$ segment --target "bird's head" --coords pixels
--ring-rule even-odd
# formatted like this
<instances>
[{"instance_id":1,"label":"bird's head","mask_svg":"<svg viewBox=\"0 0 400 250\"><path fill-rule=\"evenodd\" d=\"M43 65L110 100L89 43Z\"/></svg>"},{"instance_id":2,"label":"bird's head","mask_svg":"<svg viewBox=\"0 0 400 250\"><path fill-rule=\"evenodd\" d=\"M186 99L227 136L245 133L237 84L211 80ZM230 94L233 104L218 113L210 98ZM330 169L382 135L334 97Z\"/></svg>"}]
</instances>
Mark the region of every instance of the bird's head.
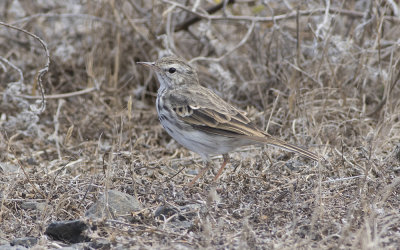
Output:
<instances>
[{"instance_id":1,"label":"bird's head","mask_svg":"<svg viewBox=\"0 0 400 250\"><path fill-rule=\"evenodd\" d=\"M198 77L195 69L183 59L175 56L168 56L160 59L154 62L138 62L138 64L144 65L149 67L154 70L160 83L160 88L174 88L179 86L195 84L199 84Z\"/></svg>"}]
</instances>

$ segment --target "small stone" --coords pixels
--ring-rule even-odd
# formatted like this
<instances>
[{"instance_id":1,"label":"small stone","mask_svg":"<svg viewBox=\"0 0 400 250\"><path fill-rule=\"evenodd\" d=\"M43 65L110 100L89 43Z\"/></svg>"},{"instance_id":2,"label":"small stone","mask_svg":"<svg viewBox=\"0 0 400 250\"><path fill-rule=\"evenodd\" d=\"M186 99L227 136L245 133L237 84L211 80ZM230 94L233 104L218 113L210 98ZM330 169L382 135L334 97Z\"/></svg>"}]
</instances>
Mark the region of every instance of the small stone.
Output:
<instances>
[{"instance_id":1,"label":"small stone","mask_svg":"<svg viewBox=\"0 0 400 250\"><path fill-rule=\"evenodd\" d=\"M21 204L21 208L24 209L30 209L34 210L36 209L40 211L43 211L46 205L45 203L42 203L34 201L26 201Z\"/></svg>"},{"instance_id":2,"label":"small stone","mask_svg":"<svg viewBox=\"0 0 400 250\"><path fill-rule=\"evenodd\" d=\"M107 218L116 218L121 217L130 218L132 212L141 211L142 207L138 200L133 196L127 194L116 190L109 190L107 194L108 198L104 193L99 199L99 200L95 203L86 211L85 216L92 219L100 219L104 217Z\"/></svg>"},{"instance_id":3,"label":"small stone","mask_svg":"<svg viewBox=\"0 0 400 250\"><path fill-rule=\"evenodd\" d=\"M393 151L393 155L396 160L400 162L400 143L396 145L394 150Z\"/></svg>"},{"instance_id":4,"label":"small stone","mask_svg":"<svg viewBox=\"0 0 400 250\"><path fill-rule=\"evenodd\" d=\"M27 248L29 248L37 244L38 242L38 238L34 237L25 237L21 238L17 238L11 241L10 244L12 246L23 246Z\"/></svg>"},{"instance_id":5,"label":"small stone","mask_svg":"<svg viewBox=\"0 0 400 250\"><path fill-rule=\"evenodd\" d=\"M89 246L95 249L105 249L103 250L111 249L111 245L110 241L106 240L108 239L101 238L99 239L92 240L94 241L90 243Z\"/></svg>"},{"instance_id":6,"label":"small stone","mask_svg":"<svg viewBox=\"0 0 400 250\"><path fill-rule=\"evenodd\" d=\"M29 158L28 157L27 162L29 165L33 165L37 166L40 164L33 158Z\"/></svg>"},{"instance_id":7,"label":"small stone","mask_svg":"<svg viewBox=\"0 0 400 250\"><path fill-rule=\"evenodd\" d=\"M37 202L31 202L27 201L29 202L24 202L21 204L21 208L24 209L36 209Z\"/></svg>"},{"instance_id":8,"label":"small stone","mask_svg":"<svg viewBox=\"0 0 400 250\"><path fill-rule=\"evenodd\" d=\"M194 226L193 222L193 218L197 216L197 212L201 209L201 204L188 204L186 205L173 207L165 206L164 205L157 208L154 214L154 217L164 221L172 216L175 216L168 220L167 226L175 230L188 230Z\"/></svg>"},{"instance_id":9,"label":"small stone","mask_svg":"<svg viewBox=\"0 0 400 250\"><path fill-rule=\"evenodd\" d=\"M163 206L158 207L155 212L154 215L155 218L164 219L166 219L170 217L180 211L177 210L177 209L170 207L162 205Z\"/></svg>"},{"instance_id":10,"label":"small stone","mask_svg":"<svg viewBox=\"0 0 400 250\"><path fill-rule=\"evenodd\" d=\"M0 172L2 172L6 174L10 174L17 173L19 171L19 167L16 165L8 163L5 163L1 162L0 165Z\"/></svg>"}]
</instances>

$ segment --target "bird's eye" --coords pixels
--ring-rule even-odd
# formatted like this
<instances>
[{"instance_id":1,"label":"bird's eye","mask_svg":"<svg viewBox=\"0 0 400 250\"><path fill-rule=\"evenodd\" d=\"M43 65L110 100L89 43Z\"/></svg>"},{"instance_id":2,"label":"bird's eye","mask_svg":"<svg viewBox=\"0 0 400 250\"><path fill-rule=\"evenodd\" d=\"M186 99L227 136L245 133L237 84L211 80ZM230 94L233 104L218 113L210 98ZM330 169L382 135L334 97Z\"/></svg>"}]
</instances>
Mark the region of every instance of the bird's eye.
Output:
<instances>
[{"instance_id":1,"label":"bird's eye","mask_svg":"<svg viewBox=\"0 0 400 250\"><path fill-rule=\"evenodd\" d=\"M172 74L175 72L176 72L176 68L172 67L170 68L169 68L168 72Z\"/></svg>"}]
</instances>

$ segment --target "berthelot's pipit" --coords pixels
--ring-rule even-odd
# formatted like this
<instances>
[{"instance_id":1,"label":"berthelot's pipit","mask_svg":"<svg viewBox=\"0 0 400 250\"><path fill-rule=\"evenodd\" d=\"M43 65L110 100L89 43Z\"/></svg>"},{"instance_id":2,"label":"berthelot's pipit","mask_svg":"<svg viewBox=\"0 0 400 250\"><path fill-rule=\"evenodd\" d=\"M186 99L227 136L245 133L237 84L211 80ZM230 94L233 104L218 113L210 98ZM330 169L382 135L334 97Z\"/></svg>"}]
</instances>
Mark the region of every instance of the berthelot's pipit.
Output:
<instances>
[{"instance_id":1,"label":"berthelot's pipit","mask_svg":"<svg viewBox=\"0 0 400 250\"><path fill-rule=\"evenodd\" d=\"M255 127L243 112L226 102L209 89L201 86L195 69L184 60L174 56L168 56L160 59L155 62L137 62L154 70L160 84L157 95L156 106L160 122L169 135L186 148L199 154L207 166L201 170L197 176L189 183L189 186L193 185L205 172L208 168L210 163L209 159L210 155L223 155L223 163L215 177L214 181L218 179L229 159L228 153L241 146L253 144L268 144L276 146L286 150L295 152L315 161L319 159L318 155L302 148L291 144L277 138Z\"/></svg>"}]
</instances>

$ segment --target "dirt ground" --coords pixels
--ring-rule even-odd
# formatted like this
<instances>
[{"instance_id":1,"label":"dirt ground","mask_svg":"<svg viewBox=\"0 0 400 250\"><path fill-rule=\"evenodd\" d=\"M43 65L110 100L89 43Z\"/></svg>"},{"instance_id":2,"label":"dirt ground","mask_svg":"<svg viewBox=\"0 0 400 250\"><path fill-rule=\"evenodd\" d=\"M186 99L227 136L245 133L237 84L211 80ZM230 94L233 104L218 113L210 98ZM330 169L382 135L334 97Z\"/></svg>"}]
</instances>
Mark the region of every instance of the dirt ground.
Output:
<instances>
[{"instance_id":1,"label":"dirt ground","mask_svg":"<svg viewBox=\"0 0 400 250\"><path fill-rule=\"evenodd\" d=\"M57 248L68 244L54 241L43 233L52 221L81 219L94 226L85 232L92 240L105 239L112 248L155 249L294 249L400 249L400 2L387 0L315 1L206 0L200 1L155 0L51 1L4 0L0 2L0 168L0 246L18 238L30 236L40 239L34 248ZM201 158L177 144L163 129L158 120L155 105L158 83L153 73L134 62L153 61L170 53L184 57L197 68L201 84L244 111L259 127L280 138L318 153L324 160L316 163L289 152L272 147L247 146L230 153L231 161L218 181L212 182L223 156L212 157L214 167L190 189L187 185L202 167ZM131 214L131 220L119 218L91 221L84 216L89 207L107 190L118 190L137 198L144 209ZM164 208L179 212L159 213Z\"/></svg>"}]
</instances>

